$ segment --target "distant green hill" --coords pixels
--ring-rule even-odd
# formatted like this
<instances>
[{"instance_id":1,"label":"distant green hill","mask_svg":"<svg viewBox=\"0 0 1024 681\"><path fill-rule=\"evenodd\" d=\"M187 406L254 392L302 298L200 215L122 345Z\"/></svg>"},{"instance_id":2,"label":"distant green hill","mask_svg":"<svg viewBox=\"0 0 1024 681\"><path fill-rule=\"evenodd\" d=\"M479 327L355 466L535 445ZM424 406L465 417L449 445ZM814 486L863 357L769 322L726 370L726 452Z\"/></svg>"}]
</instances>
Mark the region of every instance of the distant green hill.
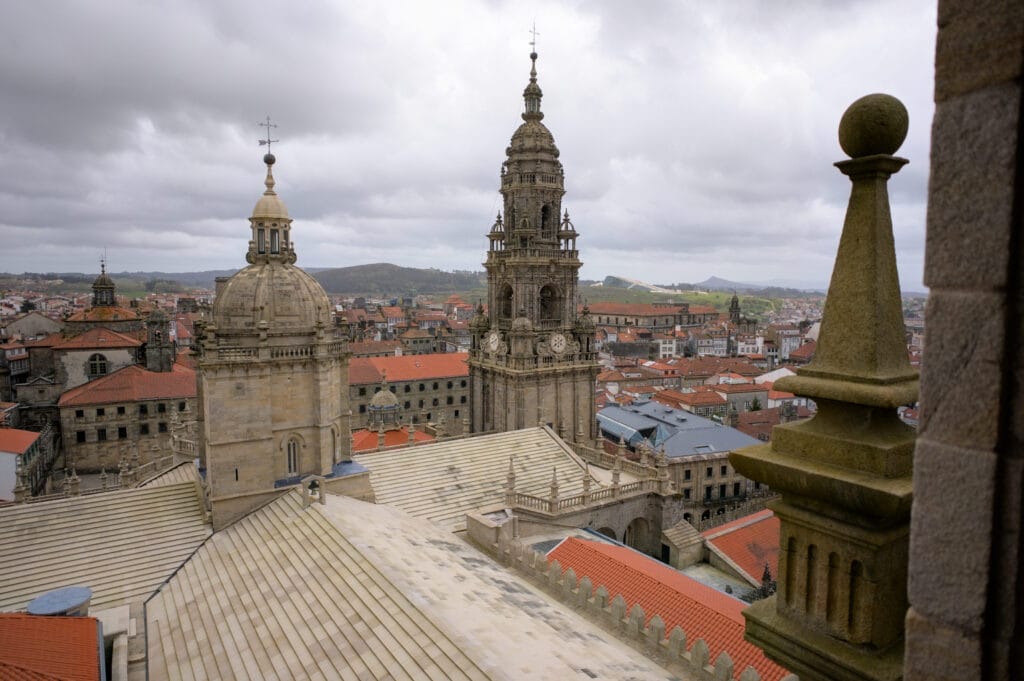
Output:
<instances>
[{"instance_id":1,"label":"distant green hill","mask_svg":"<svg viewBox=\"0 0 1024 681\"><path fill-rule=\"evenodd\" d=\"M422 269L402 267L387 263L377 263L318 271L314 275L329 294L390 295L406 295L446 293L476 289L486 285L485 273L463 271L447 272L435 269Z\"/></svg>"}]
</instances>

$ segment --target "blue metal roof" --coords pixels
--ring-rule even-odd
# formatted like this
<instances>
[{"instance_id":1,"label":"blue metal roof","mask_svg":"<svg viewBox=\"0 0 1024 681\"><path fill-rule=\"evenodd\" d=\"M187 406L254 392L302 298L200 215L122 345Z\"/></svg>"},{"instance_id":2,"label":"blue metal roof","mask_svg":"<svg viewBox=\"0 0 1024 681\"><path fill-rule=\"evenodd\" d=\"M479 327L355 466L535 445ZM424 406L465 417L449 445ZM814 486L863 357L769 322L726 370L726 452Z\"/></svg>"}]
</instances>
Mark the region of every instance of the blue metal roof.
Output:
<instances>
[{"instance_id":1,"label":"blue metal roof","mask_svg":"<svg viewBox=\"0 0 1024 681\"><path fill-rule=\"evenodd\" d=\"M758 440L736 430L705 418L652 401L626 406L610 405L600 410L597 415L601 429L616 439L621 435L628 445L634 448L644 440L655 449L663 448L669 458L731 451L738 448L759 444Z\"/></svg>"}]
</instances>

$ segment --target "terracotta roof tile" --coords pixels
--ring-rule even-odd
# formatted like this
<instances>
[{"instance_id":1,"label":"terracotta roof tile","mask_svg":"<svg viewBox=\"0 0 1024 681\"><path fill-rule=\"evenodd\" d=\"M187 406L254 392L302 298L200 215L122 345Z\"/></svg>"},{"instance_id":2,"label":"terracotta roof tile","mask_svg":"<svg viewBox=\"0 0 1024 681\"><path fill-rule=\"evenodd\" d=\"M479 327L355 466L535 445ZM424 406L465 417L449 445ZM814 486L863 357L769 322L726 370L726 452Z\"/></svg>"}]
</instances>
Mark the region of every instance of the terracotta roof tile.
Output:
<instances>
[{"instance_id":1,"label":"terracotta roof tile","mask_svg":"<svg viewBox=\"0 0 1024 681\"><path fill-rule=\"evenodd\" d=\"M99 679L99 641L98 620L91 617L49 617L18 614L0 614L0 676L6 679L31 679L56 678L68 681L90 681Z\"/></svg>"},{"instance_id":2,"label":"terracotta roof tile","mask_svg":"<svg viewBox=\"0 0 1024 681\"><path fill-rule=\"evenodd\" d=\"M771 510L764 510L701 533L707 542L741 568L756 585L760 583L766 562L773 576L778 576L778 569L780 522Z\"/></svg>"},{"instance_id":3,"label":"terracotta roof tile","mask_svg":"<svg viewBox=\"0 0 1024 681\"><path fill-rule=\"evenodd\" d=\"M108 375L67 391L61 396L58 406L62 407L162 399L183 399L196 397L196 374L194 370L176 362L170 372L151 372L137 365L128 366Z\"/></svg>"},{"instance_id":4,"label":"terracotta roof tile","mask_svg":"<svg viewBox=\"0 0 1024 681\"><path fill-rule=\"evenodd\" d=\"M360 429L352 432L352 453L377 450L378 446L378 431L365 429ZM398 430L385 430L384 447L390 447L404 445L409 443L407 426L403 426ZM414 442L418 443L436 440L436 437L417 429L414 433Z\"/></svg>"},{"instance_id":5,"label":"terracotta roof tile","mask_svg":"<svg viewBox=\"0 0 1024 681\"><path fill-rule=\"evenodd\" d=\"M125 308L113 306L101 306L90 308L71 315L67 321L74 322L94 322L117 321L127 321L136 320L140 317L133 310Z\"/></svg>"},{"instance_id":6,"label":"terracotta roof tile","mask_svg":"<svg viewBox=\"0 0 1024 681\"><path fill-rule=\"evenodd\" d=\"M630 608L639 603L648 619L657 614L665 621L667 635L677 625L684 631L690 646L699 638L703 638L709 647L712 661L723 651L727 651L737 670L743 671L748 665L758 671L764 681L778 681L789 672L764 656L760 649L744 640L744 620L742 613L746 606L743 602L704 585L655 560L626 547L569 537L547 554L548 561L558 560L563 570L572 567L579 578L589 576L595 588L605 585L611 598L621 594Z\"/></svg>"},{"instance_id":7,"label":"terracotta roof tile","mask_svg":"<svg viewBox=\"0 0 1024 681\"><path fill-rule=\"evenodd\" d=\"M11 428L0 428L0 452L4 452L18 454L24 453L39 438L40 434L36 432L29 431Z\"/></svg>"},{"instance_id":8,"label":"terracotta roof tile","mask_svg":"<svg viewBox=\"0 0 1024 681\"><path fill-rule=\"evenodd\" d=\"M434 353L430 354L380 357L351 358L350 363L350 384L375 383L381 381L381 373L386 372L386 377L389 382L399 382L437 378L468 377L467 353ZM367 367L372 367L377 376L370 381L372 375ZM363 379L357 381L356 377Z\"/></svg>"},{"instance_id":9,"label":"terracotta roof tile","mask_svg":"<svg viewBox=\"0 0 1024 681\"><path fill-rule=\"evenodd\" d=\"M124 334L102 327L90 329L83 333L68 339L55 345L55 349L64 350L85 349L110 348L137 347L141 345L141 341Z\"/></svg>"}]
</instances>

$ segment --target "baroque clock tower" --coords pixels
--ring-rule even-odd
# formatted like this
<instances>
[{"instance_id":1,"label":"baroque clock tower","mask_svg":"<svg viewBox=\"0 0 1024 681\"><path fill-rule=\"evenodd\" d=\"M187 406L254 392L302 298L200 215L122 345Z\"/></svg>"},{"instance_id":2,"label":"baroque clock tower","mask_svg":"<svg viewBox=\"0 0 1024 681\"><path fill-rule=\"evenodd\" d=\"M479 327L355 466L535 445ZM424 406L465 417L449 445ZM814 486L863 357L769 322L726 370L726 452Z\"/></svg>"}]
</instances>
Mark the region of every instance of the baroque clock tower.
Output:
<instances>
[{"instance_id":1,"label":"baroque clock tower","mask_svg":"<svg viewBox=\"0 0 1024 681\"><path fill-rule=\"evenodd\" d=\"M514 430L546 423L571 441L580 433L587 442L596 438L594 388L598 367L594 345L594 323L586 307L577 312L578 271L581 265L576 248L577 233L560 203L564 192L564 173L552 135L544 124L534 51L529 83L524 91L525 109L523 122L512 136L501 171L502 210L488 235L490 245L485 264L488 276L488 310L479 307L471 323L472 343L469 360L472 398L472 427L474 432Z\"/></svg>"}]
</instances>

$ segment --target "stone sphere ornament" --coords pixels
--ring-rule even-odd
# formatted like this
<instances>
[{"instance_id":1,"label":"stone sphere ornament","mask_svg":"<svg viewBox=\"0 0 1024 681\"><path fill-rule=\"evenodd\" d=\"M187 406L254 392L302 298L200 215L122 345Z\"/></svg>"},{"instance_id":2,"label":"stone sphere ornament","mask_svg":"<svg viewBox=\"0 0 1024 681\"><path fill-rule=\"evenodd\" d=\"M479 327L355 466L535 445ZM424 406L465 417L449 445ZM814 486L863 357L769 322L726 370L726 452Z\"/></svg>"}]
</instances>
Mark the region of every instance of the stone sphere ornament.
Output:
<instances>
[{"instance_id":1,"label":"stone sphere ornament","mask_svg":"<svg viewBox=\"0 0 1024 681\"><path fill-rule=\"evenodd\" d=\"M878 93L867 95L853 102L844 113L840 122L838 134L841 148L852 158L857 158L879 154L892 155L899 149L906 137L909 121L908 113L901 101L890 95Z\"/></svg>"}]
</instances>

